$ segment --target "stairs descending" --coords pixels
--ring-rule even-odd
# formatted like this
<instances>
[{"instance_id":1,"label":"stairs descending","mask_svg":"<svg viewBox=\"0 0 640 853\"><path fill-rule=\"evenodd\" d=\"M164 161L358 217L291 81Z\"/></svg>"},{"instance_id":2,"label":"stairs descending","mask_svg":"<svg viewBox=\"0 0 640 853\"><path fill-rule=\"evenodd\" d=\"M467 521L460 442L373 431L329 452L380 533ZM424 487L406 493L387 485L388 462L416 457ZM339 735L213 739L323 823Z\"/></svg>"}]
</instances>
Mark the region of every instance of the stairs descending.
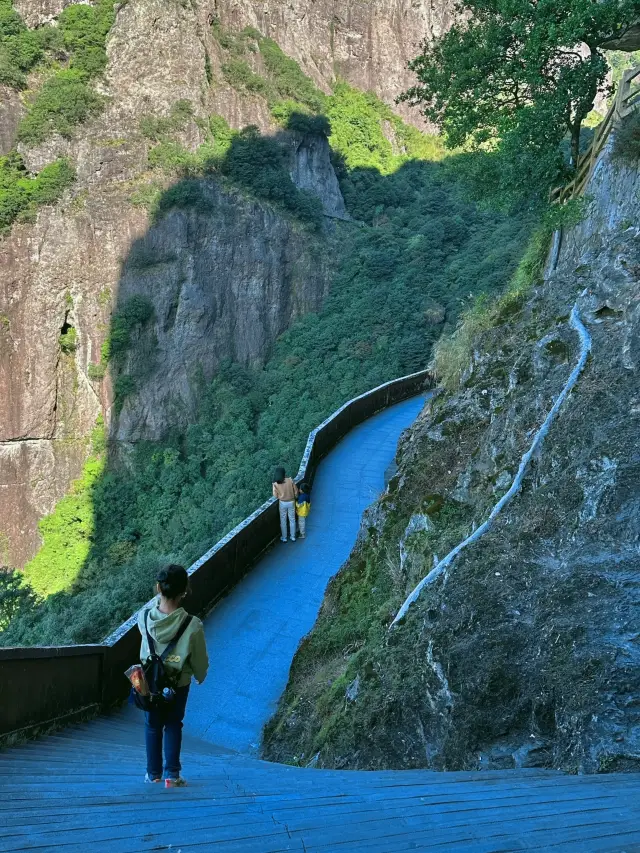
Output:
<instances>
[{"instance_id":1,"label":"stairs descending","mask_svg":"<svg viewBox=\"0 0 640 853\"><path fill-rule=\"evenodd\" d=\"M270 764L252 757L256 735L274 709L299 639L312 626L327 580L338 570L354 539L361 509L382 489L383 473L393 458L399 434L419 411L421 400L404 402L361 425L323 462L314 490L314 503L307 540L277 548L213 611L206 624L212 668L205 685L191 690L181 759L189 787L178 789L143 783L145 758L142 714L131 707L0 753L0 853L87 853L139 853L145 851L236 853L399 853L418 850L484 853L530 850L570 853L640 853L640 773L574 777L554 771L533 770L435 773L427 771L329 771ZM341 513L335 490L347 481L358 510Z\"/></svg>"},{"instance_id":2,"label":"stairs descending","mask_svg":"<svg viewBox=\"0 0 640 853\"><path fill-rule=\"evenodd\" d=\"M436 773L427 771L373 772L315 770L271 764L227 751L186 736L182 758L190 784L185 789L166 789L160 784L143 784L144 758L140 720L127 711L68 729L1 755L0 851L54 853L166 851L219 851L223 853L273 853L277 851L397 853L413 850L493 852L527 850L582 851L640 851L640 775L567 776L554 771L534 770Z\"/></svg>"}]
</instances>

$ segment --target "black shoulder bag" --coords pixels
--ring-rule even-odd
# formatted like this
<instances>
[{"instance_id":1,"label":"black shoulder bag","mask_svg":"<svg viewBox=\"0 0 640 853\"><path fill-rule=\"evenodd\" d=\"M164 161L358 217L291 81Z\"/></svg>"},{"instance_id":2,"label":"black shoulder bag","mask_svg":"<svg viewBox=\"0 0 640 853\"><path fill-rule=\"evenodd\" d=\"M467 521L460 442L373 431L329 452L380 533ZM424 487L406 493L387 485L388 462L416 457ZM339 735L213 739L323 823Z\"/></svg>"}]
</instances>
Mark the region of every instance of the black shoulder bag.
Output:
<instances>
[{"instance_id":1,"label":"black shoulder bag","mask_svg":"<svg viewBox=\"0 0 640 853\"><path fill-rule=\"evenodd\" d=\"M143 696L132 687L132 693L133 703L142 710L147 711L155 710L175 700L175 691L177 676L172 677L168 675L163 662L173 651L192 620L192 616L188 614L175 635L160 656L156 653L154 641L149 632L148 624L149 610L146 610L144 618L145 629L149 651L149 657L143 667L147 683L149 687L149 694Z\"/></svg>"}]
</instances>

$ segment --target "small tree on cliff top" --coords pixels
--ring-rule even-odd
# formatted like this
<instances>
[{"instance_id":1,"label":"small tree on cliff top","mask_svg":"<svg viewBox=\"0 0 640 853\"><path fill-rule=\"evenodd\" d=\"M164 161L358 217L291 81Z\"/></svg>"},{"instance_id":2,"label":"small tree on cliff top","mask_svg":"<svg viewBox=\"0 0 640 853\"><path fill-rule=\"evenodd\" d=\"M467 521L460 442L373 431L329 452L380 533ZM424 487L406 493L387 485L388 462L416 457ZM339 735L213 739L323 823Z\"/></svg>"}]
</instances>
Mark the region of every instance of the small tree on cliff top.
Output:
<instances>
[{"instance_id":1,"label":"small tree on cliff top","mask_svg":"<svg viewBox=\"0 0 640 853\"><path fill-rule=\"evenodd\" d=\"M431 43L424 43L422 54L409 64L419 82L400 98L421 107L425 116L440 125L446 135L448 147L496 143L511 164L501 176L503 183L530 189L533 181L541 191L557 177L562 165L557 146L568 132L571 139L572 164L578 160L582 122L592 109L596 95L604 88L608 66L600 45L613 35L625 29L640 13L640 0L460 0L457 5L458 20L449 31Z\"/></svg>"}]
</instances>

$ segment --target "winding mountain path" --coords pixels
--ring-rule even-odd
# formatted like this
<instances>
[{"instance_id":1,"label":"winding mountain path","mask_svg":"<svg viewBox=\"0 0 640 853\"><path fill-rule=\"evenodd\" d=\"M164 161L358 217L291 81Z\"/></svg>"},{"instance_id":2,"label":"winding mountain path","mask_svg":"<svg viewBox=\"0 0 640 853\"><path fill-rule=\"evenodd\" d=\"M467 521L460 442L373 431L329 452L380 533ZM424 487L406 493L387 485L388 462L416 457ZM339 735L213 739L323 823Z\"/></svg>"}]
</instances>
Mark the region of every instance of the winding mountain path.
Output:
<instances>
[{"instance_id":1,"label":"winding mountain path","mask_svg":"<svg viewBox=\"0 0 640 853\"><path fill-rule=\"evenodd\" d=\"M213 611L205 623L213 663L206 685L192 689L182 758L190 787L170 790L142 783L144 756L141 714L127 710L0 753L0 851L37 851L41 853L138 853L144 851L239 853L313 853L402 853L411 849L484 853L527 850L636 853L640 850L640 774L576 777L552 771L529 770L471 773L321 771L270 764L253 759L261 728L275 708L299 640L313 626L328 580L346 559L356 537L362 511L382 490L400 432L410 424L422 406L422 397L392 407L353 430L323 462L316 477L307 540L276 546Z\"/></svg>"}]
</instances>

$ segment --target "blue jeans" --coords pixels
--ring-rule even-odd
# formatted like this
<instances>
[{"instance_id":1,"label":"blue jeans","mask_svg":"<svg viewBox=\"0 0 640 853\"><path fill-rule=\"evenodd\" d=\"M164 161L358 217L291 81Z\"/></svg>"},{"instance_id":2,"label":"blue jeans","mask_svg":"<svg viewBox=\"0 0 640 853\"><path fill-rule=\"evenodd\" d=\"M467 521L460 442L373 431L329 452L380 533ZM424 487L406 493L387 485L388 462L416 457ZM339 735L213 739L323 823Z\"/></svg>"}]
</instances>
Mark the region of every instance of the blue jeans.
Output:
<instances>
[{"instance_id":1,"label":"blue jeans","mask_svg":"<svg viewBox=\"0 0 640 853\"><path fill-rule=\"evenodd\" d=\"M164 778L178 778L181 769L180 758L183 722L189 690L189 685L177 688L175 700L167 705L156 710L145 712L145 733L147 760L147 772L152 779L162 778L162 756L163 738L164 734Z\"/></svg>"}]
</instances>

